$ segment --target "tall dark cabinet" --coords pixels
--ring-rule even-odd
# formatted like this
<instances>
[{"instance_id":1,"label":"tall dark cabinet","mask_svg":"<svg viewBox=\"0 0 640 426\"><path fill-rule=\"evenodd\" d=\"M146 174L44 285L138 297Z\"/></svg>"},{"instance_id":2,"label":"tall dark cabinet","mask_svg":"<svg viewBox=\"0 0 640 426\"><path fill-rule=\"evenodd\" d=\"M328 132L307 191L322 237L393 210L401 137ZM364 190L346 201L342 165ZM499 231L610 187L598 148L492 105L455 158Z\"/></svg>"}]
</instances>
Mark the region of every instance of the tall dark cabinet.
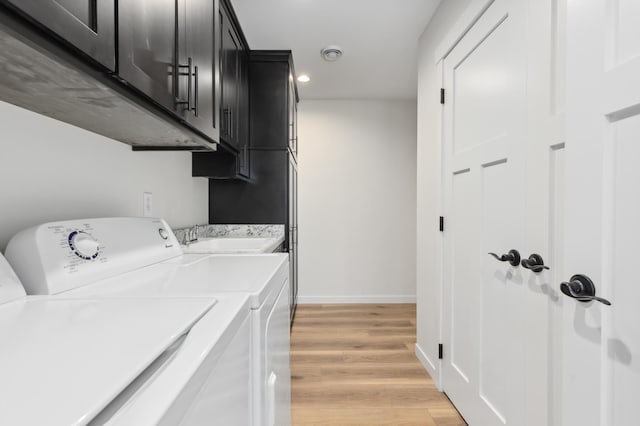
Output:
<instances>
[{"instance_id":1,"label":"tall dark cabinet","mask_svg":"<svg viewBox=\"0 0 640 426\"><path fill-rule=\"evenodd\" d=\"M294 78L295 74L290 51L250 51L249 56L249 132L250 181L232 180L210 180L209 187L209 223L285 224L285 249L290 253L291 307L292 320L297 302L298 284L297 163L297 110L298 96Z\"/></svg>"}]
</instances>

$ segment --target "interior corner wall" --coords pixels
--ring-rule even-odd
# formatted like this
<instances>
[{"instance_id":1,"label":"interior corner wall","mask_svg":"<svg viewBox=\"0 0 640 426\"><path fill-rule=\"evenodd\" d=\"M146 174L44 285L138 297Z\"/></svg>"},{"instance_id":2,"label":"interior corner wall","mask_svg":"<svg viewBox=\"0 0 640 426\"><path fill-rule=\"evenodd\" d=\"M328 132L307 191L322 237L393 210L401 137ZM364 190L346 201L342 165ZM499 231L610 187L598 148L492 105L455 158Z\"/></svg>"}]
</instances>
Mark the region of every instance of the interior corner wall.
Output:
<instances>
[{"instance_id":1,"label":"interior corner wall","mask_svg":"<svg viewBox=\"0 0 640 426\"><path fill-rule=\"evenodd\" d=\"M416 351L418 356L436 382L440 386L440 372L438 358L438 345L441 341L441 289L442 235L437 227L438 217L442 215L441 196L441 161L442 157L440 136L441 126L441 105L439 101L439 94L442 82L441 77L441 65L435 62L436 50L463 13L474 0L447 0L442 2L418 42L417 148L417 267L416 271L417 309L417 340Z\"/></svg>"},{"instance_id":2,"label":"interior corner wall","mask_svg":"<svg viewBox=\"0 0 640 426\"><path fill-rule=\"evenodd\" d=\"M298 196L299 216L299 303L372 303L415 302L415 192L416 101L364 100L303 100L299 108Z\"/></svg>"},{"instance_id":3,"label":"interior corner wall","mask_svg":"<svg viewBox=\"0 0 640 426\"><path fill-rule=\"evenodd\" d=\"M0 195L1 199L0 226L0 250L4 251L11 236L22 229L49 221L94 217L121 216L143 216L143 192L151 192L153 196L153 216L165 218L171 227L183 227L208 222L208 183L206 179L191 177L191 154L186 152L133 152L130 146L79 128L0 101Z\"/></svg>"}]
</instances>

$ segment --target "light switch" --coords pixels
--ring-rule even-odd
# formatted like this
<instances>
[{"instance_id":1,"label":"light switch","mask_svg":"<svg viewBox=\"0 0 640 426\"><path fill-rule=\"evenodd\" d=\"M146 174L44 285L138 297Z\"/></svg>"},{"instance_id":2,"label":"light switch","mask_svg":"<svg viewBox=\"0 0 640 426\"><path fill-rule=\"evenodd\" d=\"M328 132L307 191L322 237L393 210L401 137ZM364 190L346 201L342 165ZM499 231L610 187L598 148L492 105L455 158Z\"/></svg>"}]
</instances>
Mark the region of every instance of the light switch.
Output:
<instances>
[{"instance_id":1,"label":"light switch","mask_svg":"<svg viewBox=\"0 0 640 426\"><path fill-rule=\"evenodd\" d=\"M150 192L144 192L143 195L143 216L146 217L151 217L153 214L153 204L152 193Z\"/></svg>"}]
</instances>

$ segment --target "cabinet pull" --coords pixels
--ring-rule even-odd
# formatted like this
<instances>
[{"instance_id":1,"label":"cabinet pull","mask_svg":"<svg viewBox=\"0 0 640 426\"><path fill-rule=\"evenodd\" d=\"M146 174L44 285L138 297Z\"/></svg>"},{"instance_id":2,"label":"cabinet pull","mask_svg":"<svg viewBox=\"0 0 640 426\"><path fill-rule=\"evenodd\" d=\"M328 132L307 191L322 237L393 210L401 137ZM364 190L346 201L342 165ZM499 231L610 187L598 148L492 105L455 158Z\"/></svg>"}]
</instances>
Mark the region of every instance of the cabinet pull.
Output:
<instances>
[{"instance_id":1,"label":"cabinet pull","mask_svg":"<svg viewBox=\"0 0 640 426\"><path fill-rule=\"evenodd\" d=\"M193 64L190 56L186 65L181 64L177 65L178 70L186 68L187 70L186 72L180 71L178 73L179 76L187 76L188 80L187 81L187 99L186 101L179 99L176 101L176 105L186 105L186 109L189 111L191 110L192 96L192 66Z\"/></svg>"},{"instance_id":2,"label":"cabinet pull","mask_svg":"<svg viewBox=\"0 0 640 426\"><path fill-rule=\"evenodd\" d=\"M198 66L194 66L194 106L193 110L196 117L198 116L198 103L199 105L198 98Z\"/></svg>"},{"instance_id":3,"label":"cabinet pull","mask_svg":"<svg viewBox=\"0 0 640 426\"><path fill-rule=\"evenodd\" d=\"M222 134L222 135L227 136L228 136L228 117L229 111L227 107L223 108L223 118L221 124L222 130L221 128Z\"/></svg>"}]
</instances>

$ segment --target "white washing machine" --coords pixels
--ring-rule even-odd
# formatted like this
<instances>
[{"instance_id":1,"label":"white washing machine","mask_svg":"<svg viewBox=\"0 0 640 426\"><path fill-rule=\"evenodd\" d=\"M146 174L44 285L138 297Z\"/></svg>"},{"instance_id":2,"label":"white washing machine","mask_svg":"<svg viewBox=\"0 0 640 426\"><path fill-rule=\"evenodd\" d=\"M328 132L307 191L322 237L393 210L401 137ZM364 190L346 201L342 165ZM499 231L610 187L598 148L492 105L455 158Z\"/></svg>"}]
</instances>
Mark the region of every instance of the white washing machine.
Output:
<instances>
[{"instance_id":1,"label":"white washing machine","mask_svg":"<svg viewBox=\"0 0 640 426\"><path fill-rule=\"evenodd\" d=\"M253 255L228 255L184 254L170 229L163 220L144 218L106 218L45 224L22 232L12 239L7 249L7 255L30 294L56 294L61 297L96 298L167 297L205 297L238 294L248 295L251 311L251 408L252 424L286 426L290 424L289 314L289 278L288 255L284 253ZM66 279L49 278L40 273L43 265L62 263ZM60 258L49 258L50 250L43 250L44 246L59 247L58 251L66 255L65 262ZM77 285L77 281L85 282L90 279L85 271L92 267L91 285ZM109 269L101 269L102 263L113 263ZM126 273L127 280L121 280L121 273ZM26 257L21 253L33 253Z\"/></svg>"},{"instance_id":2,"label":"white washing machine","mask_svg":"<svg viewBox=\"0 0 640 426\"><path fill-rule=\"evenodd\" d=\"M0 424L16 426L50 425L54 426L111 424L116 425L200 425L219 415L223 424L246 425L249 417L237 414L248 410L248 376L231 372L242 360L248 347L247 340L249 334L248 299L239 295L226 295L222 300L199 298L68 299L62 296L26 296L20 281L0 254L0 378ZM232 392L219 396L218 387ZM243 390L238 387L238 380L247 382Z\"/></svg>"}]
</instances>

